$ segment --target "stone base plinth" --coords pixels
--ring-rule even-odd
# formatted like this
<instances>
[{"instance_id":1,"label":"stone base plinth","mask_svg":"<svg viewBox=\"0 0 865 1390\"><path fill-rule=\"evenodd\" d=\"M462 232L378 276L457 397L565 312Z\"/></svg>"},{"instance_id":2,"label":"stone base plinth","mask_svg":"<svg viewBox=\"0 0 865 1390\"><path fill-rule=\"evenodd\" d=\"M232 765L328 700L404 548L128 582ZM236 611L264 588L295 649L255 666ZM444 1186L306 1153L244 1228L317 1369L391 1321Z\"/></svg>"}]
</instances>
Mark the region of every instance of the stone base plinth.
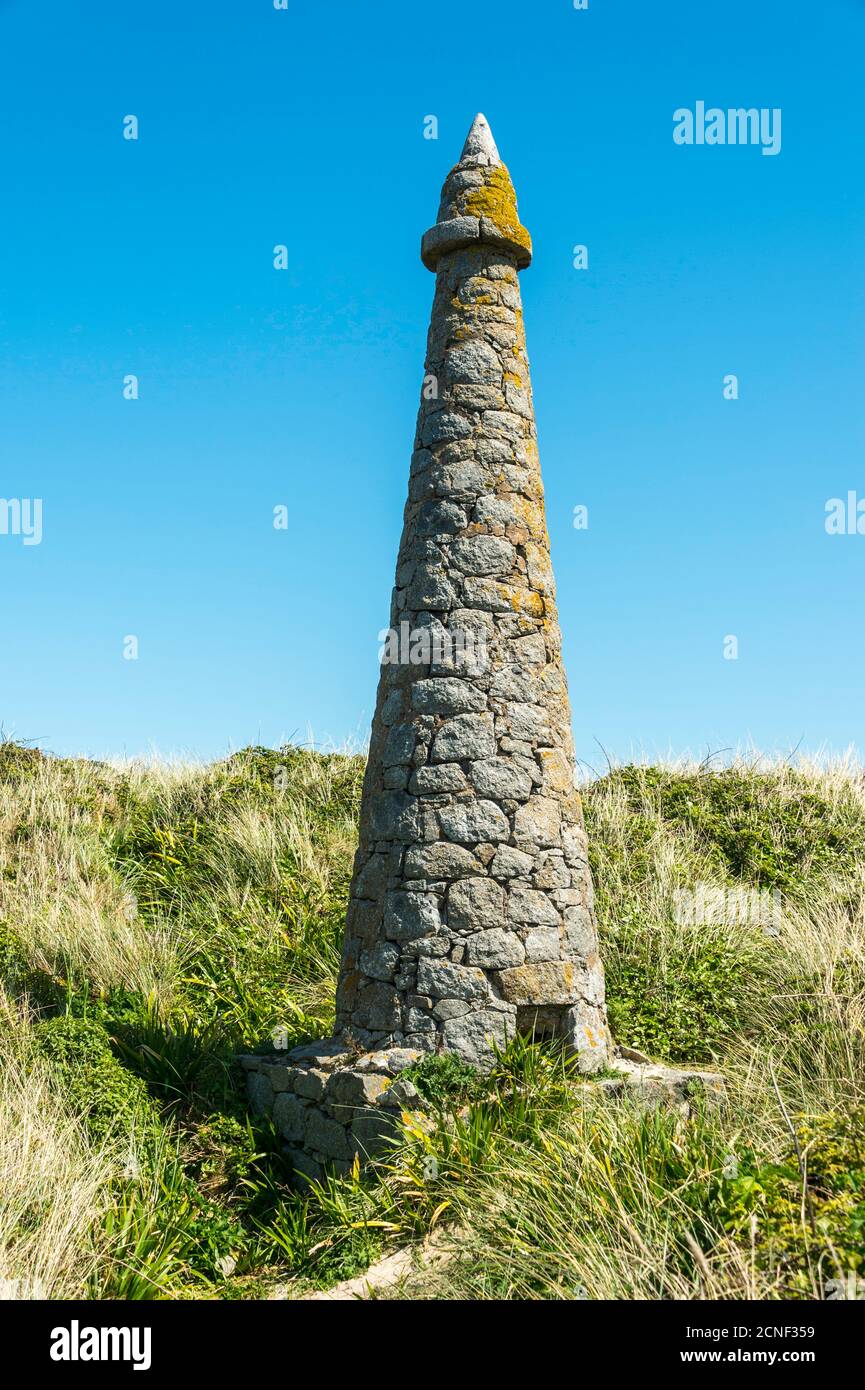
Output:
<instances>
[{"instance_id":1,"label":"stone base plinth","mask_svg":"<svg viewBox=\"0 0 865 1390\"><path fill-rule=\"evenodd\" d=\"M424 1108L414 1087L399 1074L424 1055L411 1048L396 1048L359 1054L348 1049L342 1040L333 1039L299 1046L291 1050L262 1055L248 1054L238 1058L247 1074L248 1095L255 1114L271 1113L300 1182L321 1178L326 1169L339 1174L349 1173L356 1158L362 1163L382 1152L394 1131L401 1111Z\"/></svg>"}]
</instances>

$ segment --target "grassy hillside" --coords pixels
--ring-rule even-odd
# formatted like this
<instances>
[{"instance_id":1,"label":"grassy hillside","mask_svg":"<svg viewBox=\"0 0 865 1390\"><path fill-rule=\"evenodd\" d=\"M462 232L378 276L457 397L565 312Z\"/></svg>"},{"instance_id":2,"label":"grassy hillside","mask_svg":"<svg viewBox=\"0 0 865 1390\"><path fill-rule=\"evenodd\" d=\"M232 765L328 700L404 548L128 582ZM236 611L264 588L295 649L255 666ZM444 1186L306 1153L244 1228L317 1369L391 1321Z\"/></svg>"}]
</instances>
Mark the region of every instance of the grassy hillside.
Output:
<instances>
[{"instance_id":1,"label":"grassy hillside","mask_svg":"<svg viewBox=\"0 0 865 1390\"><path fill-rule=\"evenodd\" d=\"M446 1273L420 1273L400 1296L716 1298L825 1296L833 1281L865 1267L865 782L855 766L622 767L591 784L584 792L613 1025L617 1040L669 1060L718 1064L730 1079L725 1105L685 1116L609 1102L554 1051L515 1043L486 1080L447 1060L426 1064L416 1083L439 1107L431 1133L406 1120L401 1148L376 1172L296 1196L271 1127L248 1119L234 1053L328 1034L363 768L362 758L252 748L209 767L122 766L56 759L8 742L0 747L0 1278L19 1296L258 1298L331 1282L362 1270L382 1249L419 1240L433 1227L456 1233Z\"/></svg>"}]
</instances>

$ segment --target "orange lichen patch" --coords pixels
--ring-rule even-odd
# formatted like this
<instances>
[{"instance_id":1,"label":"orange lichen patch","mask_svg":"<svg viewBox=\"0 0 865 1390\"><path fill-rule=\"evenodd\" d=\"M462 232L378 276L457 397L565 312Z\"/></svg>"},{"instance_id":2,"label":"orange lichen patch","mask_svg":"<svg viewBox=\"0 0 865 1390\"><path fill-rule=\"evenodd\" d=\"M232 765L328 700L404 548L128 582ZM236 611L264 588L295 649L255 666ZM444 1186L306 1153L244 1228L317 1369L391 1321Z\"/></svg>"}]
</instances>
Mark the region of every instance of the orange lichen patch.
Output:
<instances>
[{"instance_id":1,"label":"orange lichen patch","mask_svg":"<svg viewBox=\"0 0 865 1390\"><path fill-rule=\"evenodd\" d=\"M541 537L546 539L546 526L543 509L537 502L517 494L513 500L514 510L533 538Z\"/></svg>"},{"instance_id":2,"label":"orange lichen patch","mask_svg":"<svg viewBox=\"0 0 865 1390\"><path fill-rule=\"evenodd\" d=\"M571 794L562 800L562 811L563 819L573 824L581 824L582 820L582 805L578 792L572 791Z\"/></svg>"},{"instance_id":3,"label":"orange lichen patch","mask_svg":"<svg viewBox=\"0 0 865 1390\"><path fill-rule=\"evenodd\" d=\"M537 755L540 759L546 789L567 795L573 791L573 770L565 754L560 749L539 749Z\"/></svg>"},{"instance_id":4,"label":"orange lichen patch","mask_svg":"<svg viewBox=\"0 0 865 1390\"><path fill-rule=\"evenodd\" d=\"M515 592L510 596L511 606L515 612L525 612L540 618L544 613L544 602L540 595L527 590Z\"/></svg>"},{"instance_id":5,"label":"orange lichen patch","mask_svg":"<svg viewBox=\"0 0 865 1390\"><path fill-rule=\"evenodd\" d=\"M572 1003L575 997L578 983L574 967L570 962L554 961L540 964L528 964L497 972L497 980L504 998L508 1001L520 1005L563 1004Z\"/></svg>"},{"instance_id":6,"label":"orange lichen patch","mask_svg":"<svg viewBox=\"0 0 865 1390\"><path fill-rule=\"evenodd\" d=\"M504 382L512 385L521 390L523 386L522 378L517 374L511 371L504 371Z\"/></svg>"}]
</instances>

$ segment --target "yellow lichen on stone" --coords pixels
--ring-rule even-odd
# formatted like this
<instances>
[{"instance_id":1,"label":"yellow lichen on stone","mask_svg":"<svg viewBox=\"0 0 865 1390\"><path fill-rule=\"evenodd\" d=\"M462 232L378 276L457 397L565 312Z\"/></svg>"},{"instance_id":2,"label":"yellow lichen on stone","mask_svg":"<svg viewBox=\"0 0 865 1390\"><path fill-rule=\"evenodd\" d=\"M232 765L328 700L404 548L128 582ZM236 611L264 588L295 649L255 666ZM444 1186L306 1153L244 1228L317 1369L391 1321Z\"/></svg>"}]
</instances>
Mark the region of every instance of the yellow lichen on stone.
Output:
<instances>
[{"instance_id":1,"label":"yellow lichen on stone","mask_svg":"<svg viewBox=\"0 0 865 1390\"><path fill-rule=\"evenodd\" d=\"M516 202L516 196L508 170L504 164L498 164L486 171L484 180L480 187L467 189L464 201L466 213L478 217L485 216L495 221L500 220L508 223L519 224Z\"/></svg>"},{"instance_id":2,"label":"yellow lichen on stone","mask_svg":"<svg viewBox=\"0 0 865 1390\"><path fill-rule=\"evenodd\" d=\"M543 507L535 500L518 495L513 499L514 510L533 538L547 540L547 533Z\"/></svg>"},{"instance_id":3,"label":"yellow lichen on stone","mask_svg":"<svg viewBox=\"0 0 865 1390\"><path fill-rule=\"evenodd\" d=\"M487 293L485 294L476 294L470 297L462 298L458 296L454 296L451 301L453 307L464 313L479 305L496 305L496 298L492 295Z\"/></svg>"},{"instance_id":4,"label":"yellow lichen on stone","mask_svg":"<svg viewBox=\"0 0 865 1390\"><path fill-rule=\"evenodd\" d=\"M504 164L498 164L487 170L481 187L468 190L463 199L464 210L467 215L488 219L508 239L530 251L531 240L527 230L520 224L514 189L508 170Z\"/></svg>"},{"instance_id":5,"label":"yellow lichen on stone","mask_svg":"<svg viewBox=\"0 0 865 1390\"><path fill-rule=\"evenodd\" d=\"M541 618L545 610L544 600L536 593L527 590L520 594L514 594L512 598L512 606L515 611L527 613L534 617Z\"/></svg>"}]
</instances>

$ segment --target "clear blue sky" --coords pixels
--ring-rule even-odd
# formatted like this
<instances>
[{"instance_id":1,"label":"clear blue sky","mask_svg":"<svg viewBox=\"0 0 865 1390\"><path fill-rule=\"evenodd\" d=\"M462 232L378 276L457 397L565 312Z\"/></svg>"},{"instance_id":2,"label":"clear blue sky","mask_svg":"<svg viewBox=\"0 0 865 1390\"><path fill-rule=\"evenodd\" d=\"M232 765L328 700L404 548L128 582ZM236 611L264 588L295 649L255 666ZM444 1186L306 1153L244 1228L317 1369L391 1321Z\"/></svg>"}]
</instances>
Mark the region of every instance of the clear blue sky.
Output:
<instances>
[{"instance_id":1,"label":"clear blue sky","mask_svg":"<svg viewBox=\"0 0 865 1390\"><path fill-rule=\"evenodd\" d=\"M536 246L522 288L578 755L593 765L635 749L707 751L751 740L764 749L865 746L865 536L827 536L825 501L865 487L865 307L862 91L865 15L863 0L729 0L723 5L595 0L581 13L567 0L437 0L437 4L292 0L284 13L267 0L89 0L0 0L0 497L43 499L42 544L0 534L0 720L5 731L63 753L182 752L210 757L250 741L365 739L375 698L379 628L386 625L433 286L417 250L475 111L486 112ZM776 158L751 147L677 147L672 138L674 109L696 104L782 108L783 148ZM572 268L574 244L589 245L589 271ZM289 246L289 270L272 269L274 244ZM125 374L140 376L140 399L123 400ZM740 400L723 399L724 374L739 376ZM126 114L139 116L138 142L121 138ZM289 530L273 530L273 506L289 506ZM589 530L573 530L574 505L589 506ZM139 660L123 660L123 637L138 636ZM438 116L439 140L423 139L423 116ZM725 635L739 637L739 660L723 660Z\"/></svg>"}]
</instances>

